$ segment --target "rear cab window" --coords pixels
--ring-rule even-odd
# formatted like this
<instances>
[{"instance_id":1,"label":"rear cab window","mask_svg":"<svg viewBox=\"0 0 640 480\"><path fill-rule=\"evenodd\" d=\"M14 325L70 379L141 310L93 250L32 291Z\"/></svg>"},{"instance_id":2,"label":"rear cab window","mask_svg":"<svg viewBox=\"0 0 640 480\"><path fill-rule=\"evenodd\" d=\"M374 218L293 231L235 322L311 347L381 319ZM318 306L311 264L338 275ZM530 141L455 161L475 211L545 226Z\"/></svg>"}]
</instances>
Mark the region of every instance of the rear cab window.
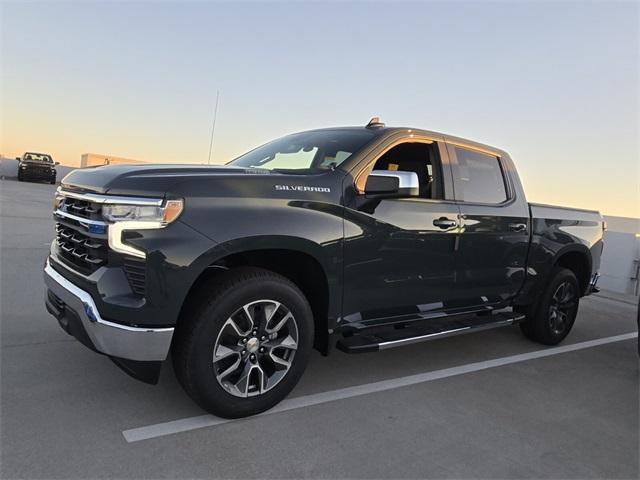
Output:
<instances>
[{"instance_id":1,"label":"rear cab window","mask_svg":"<svg viewBox=\"0 0 640 480\"><path fill-rule=\"evenodd\" d=\"M508 198L504 173L498 157L462 147L453 146L457 162L453 171L455 193L456 199L469 203L498 204L505 202Z\"/></svg>"}]
</instances>

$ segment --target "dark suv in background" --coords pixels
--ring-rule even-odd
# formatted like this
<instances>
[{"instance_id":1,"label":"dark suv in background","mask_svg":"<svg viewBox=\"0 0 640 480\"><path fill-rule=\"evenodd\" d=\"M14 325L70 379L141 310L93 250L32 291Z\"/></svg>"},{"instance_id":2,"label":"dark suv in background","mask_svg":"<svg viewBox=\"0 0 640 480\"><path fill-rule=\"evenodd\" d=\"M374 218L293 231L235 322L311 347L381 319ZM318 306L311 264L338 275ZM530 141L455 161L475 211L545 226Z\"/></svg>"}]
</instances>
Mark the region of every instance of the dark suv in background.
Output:
<instances>
[{"instance_id":1,"label":"dark suv in background","mask_svg":"<svg viewBox=\"0 0 640 480\"><path fill-rule=\"evenodd\" d=\"M45 180L52 184L56 183L56 177L57 173L55 167L60 162L54 162L51 156L47 154L27 152L21 157L15 157L19 161L18 170L18 181L31 180Z\"/></svg>"}]
</instances>

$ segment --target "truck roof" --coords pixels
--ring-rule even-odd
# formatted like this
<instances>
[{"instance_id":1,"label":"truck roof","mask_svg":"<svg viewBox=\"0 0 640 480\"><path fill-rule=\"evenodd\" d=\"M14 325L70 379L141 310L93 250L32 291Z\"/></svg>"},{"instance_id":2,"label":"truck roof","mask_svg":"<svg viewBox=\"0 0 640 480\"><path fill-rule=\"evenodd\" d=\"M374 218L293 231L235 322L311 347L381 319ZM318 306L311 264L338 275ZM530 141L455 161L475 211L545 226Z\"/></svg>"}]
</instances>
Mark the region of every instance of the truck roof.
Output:
<instances>
[{"instance_id":1,"label":"truck roof","mask_svg":"<svg viewBox=\"0 0 640 480\"><path fill-rule=\"evenodd\" d=\"M501 149L485 144L468 139L440 132L411 127L392 127L381 124L378 126L371 127L365 126L354 126L332 127L313 129L309 131L352 130L371 130L379 132L377 136L391 136L398 133L414 133L435 140L445 141L450 144L470 147L477 150L485 152L489 154L501 157L508 156L507 152Z\"/></svg>"}]
</instances>

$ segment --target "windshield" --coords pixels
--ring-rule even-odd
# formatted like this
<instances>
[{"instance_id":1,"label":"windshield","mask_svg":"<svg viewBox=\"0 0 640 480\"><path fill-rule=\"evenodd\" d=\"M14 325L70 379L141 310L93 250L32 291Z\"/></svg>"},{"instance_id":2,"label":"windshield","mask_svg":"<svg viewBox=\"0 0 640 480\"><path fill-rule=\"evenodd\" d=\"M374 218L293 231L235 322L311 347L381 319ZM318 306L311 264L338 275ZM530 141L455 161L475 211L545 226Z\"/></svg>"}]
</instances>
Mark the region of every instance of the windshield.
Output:
<instances>
[{"instance_id":1,"label":"windshield","mask_svg":"<svg viewBox=\"0 0 640 480\"><path fill-rule=\"evenodd\" d=\"M319 170L327 170L337 167L354 153L360 149L374 137L374 133L367 130L348 130L324 130L303 132L286 136L259 147L237 158L228 164L237 166L261 168L272 170L300 171Z\"/></svg>"},{"instance_id":2,"label":"windshield","mask_svg":"<svg viewBox=\"0 0 640 480\"><path fill-rule=\"evenodd\" d=\"M23 160L38 161L49 163L53 163L51 156L50 156L46 154L32 153L29 152L24 154L23 159Z\"/></svg>"}]
</instances>

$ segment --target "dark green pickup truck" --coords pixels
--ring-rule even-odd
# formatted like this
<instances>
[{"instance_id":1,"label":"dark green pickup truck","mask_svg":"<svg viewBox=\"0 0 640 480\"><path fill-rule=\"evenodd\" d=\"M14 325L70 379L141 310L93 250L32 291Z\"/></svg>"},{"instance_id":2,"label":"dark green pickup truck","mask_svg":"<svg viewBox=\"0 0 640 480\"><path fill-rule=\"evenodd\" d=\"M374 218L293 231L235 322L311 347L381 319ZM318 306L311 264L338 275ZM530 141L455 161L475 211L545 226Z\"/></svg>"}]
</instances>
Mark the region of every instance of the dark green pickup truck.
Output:
<instances>
[{"instance_id":1,"label":"dark green pickup truck","mask_svg":"<svg viewBox=\"0 0 640 480\"><path fill-rule=\"evenodd\" d=\"M65 330L95 351L105 354L134 377L153 383L170 351L176 375L188 394L206 410L225 417L247 416L273 407L291 391L305 369L312 347L327 355L334 347L348 353L370 352L450 336L519 323L526 336L544 344L557 344L568 334L574 322L580 298L596 289L604 226L599 212L528 204L511 157L502 150L443 134L410 128L389 128L374 119L367 126L323 129L292 134L255 149L224 166L182 165L119 165L75 170L65 177L55 199L56 233L45 267L46 306Z\"/></svg>"}]
</instances>

